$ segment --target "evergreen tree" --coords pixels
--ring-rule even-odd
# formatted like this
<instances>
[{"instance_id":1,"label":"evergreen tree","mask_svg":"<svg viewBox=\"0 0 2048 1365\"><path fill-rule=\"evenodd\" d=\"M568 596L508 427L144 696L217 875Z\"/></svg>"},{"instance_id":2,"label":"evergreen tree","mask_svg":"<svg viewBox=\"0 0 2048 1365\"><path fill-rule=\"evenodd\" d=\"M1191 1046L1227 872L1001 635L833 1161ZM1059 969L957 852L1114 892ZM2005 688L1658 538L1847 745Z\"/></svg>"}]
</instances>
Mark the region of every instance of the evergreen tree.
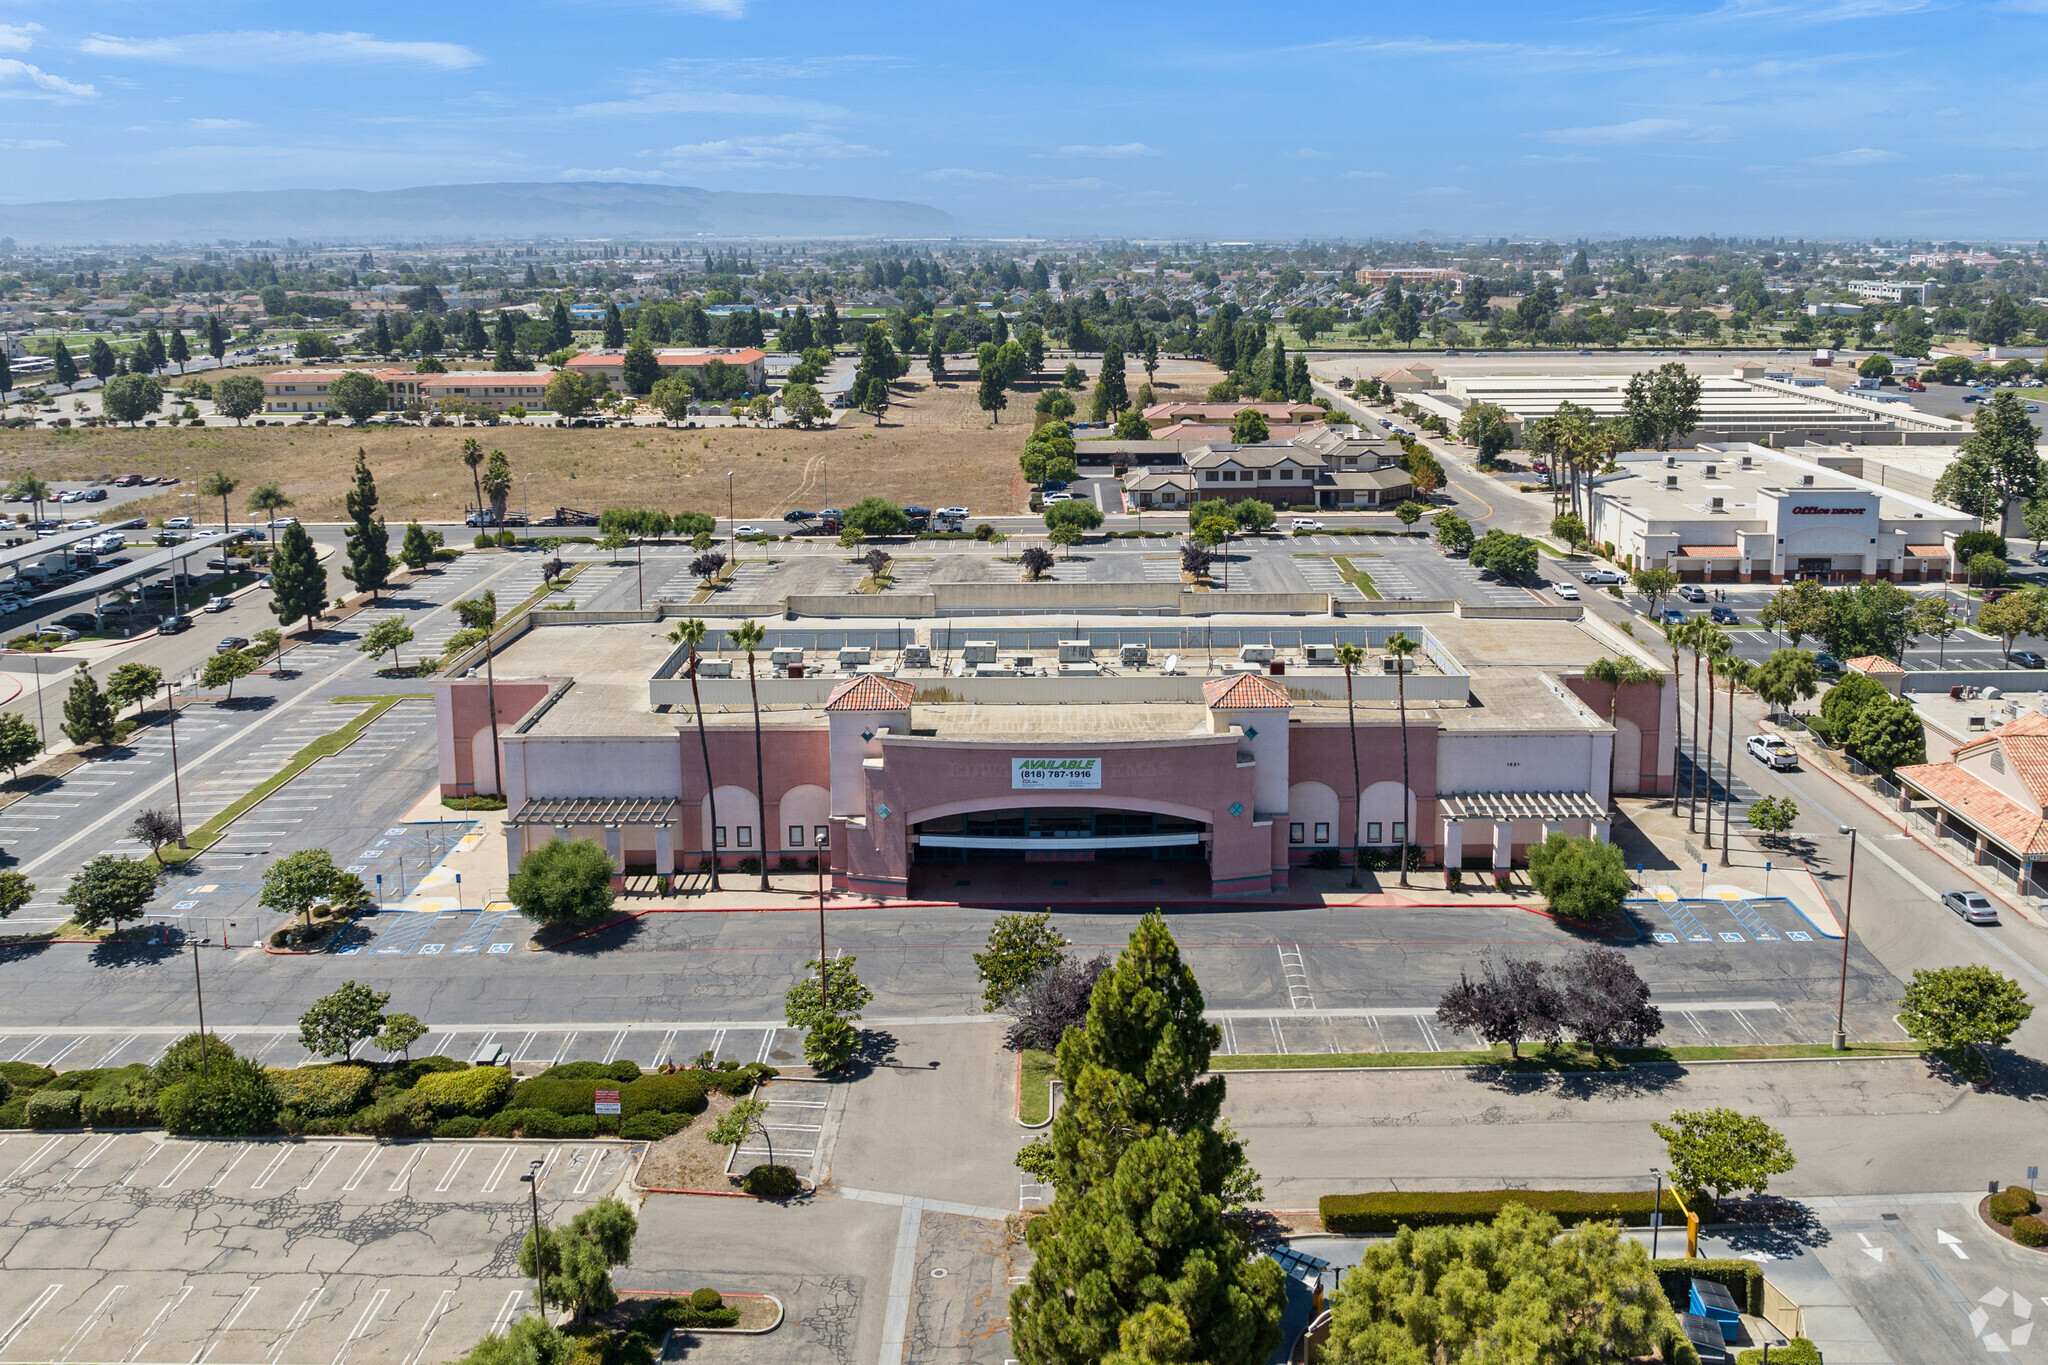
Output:
<instances>
[{"instance_id":1,"label":"evergreen tree","mask_svg":"<svg viewBox=\"0 0 2048 1365\"><path fill-rule=\"evenodd\" d=\"M783 351L792 354L799 354L815 345L816 341L807 308L799 304L794 316L783 325L780 331L780 344Z\"/></svg>"},{"instance_id":2,"label":"evergreen tree","mask_svg":"<svg viewBox=\"0 0 2048 1365\"><path fill-rule=\"evenodd\" d=\"M517 351L517 326L510 311L501 311L496 320L492 339L495 350L501 355Z\"/></svg>"},{"instance_id":3,"label":"evergreen tree","mask_svg":"<svg viewBox=\"0 0 2048 1365\"><path fill-rule=\"evenodd\" d=\"M4 401L4 396L14 388L10 367L4 352L0 352L0 401Z\"/></svg>"},{"instance_id":4,"label":"evergreen tree","mask_svg":"<svg viewBox=\"0 0 2048 1365\"><path fill-rule=\"evenodd\" d=\"M634 395L650 394L654 385L662 377L659 361L653 348L646 340L637 338L626 350L623 358L622 375L626 391Z\"/></svg>"},{"instance_id":5,"label":"evergreen tree","mask_svg":"<svg viewBox=\"0 0 2048 1365\"><path fill-rule=\"evenodd\" d=\"M272 562L273 612L285 627L304 619L309 628L327 604L327 581L325 569L318 562L311 540L301 524L294 522L283 529Z\"/></svg>"},{"instance_id":6,"label":"evergreen tree","mask_svg":"<svg viewBox=\"0 0 2048 1365\"><path fill-rule=\"evenodd\" d=\"M168 359L181 367L190 360L190 350L186 339L181 329L173 328L168 347Z\"/></svg>"},{"instance_id":7,"label":"evergreen tree","mask_svg":"<svg viewBox=\"0 0 2048 1365\"><path fill-rule=\"evenodd\" d=\"M1266 390L1276 392L1284 398L1287 394L1288 380L1287 355L1283 340L1276 335L1273 341Z\"/></svg>"},{"instance_id":8,"label":"evergreen tree","mask_svg":"<svg viewBox=\"0 0 2048 1365\"><path fill-rule=\"evenodd\" d=\"M400 551L400 558L407 568L416 571L426 567L433 559L434 547L421 524L415 521L408 524Z\"/></svg>"},{"instance_id":9,"label":"evergreen tree","mask_svg":"<svg viewBox=\"0 0 2048 1365\"><path fill-rule=\"evenodd\" d=\"M355 468L354 486L345 496L345 508L353 524L346 533L348 564L343 573L359 591L370 590L375 604L379 592L389 579L390 563L388 536L384 520L376 515L378 492L363 449L359 447Z\"/></svg>"},{"instance_id":10,"label":"evergreen tree","mask_svg":"<svg viewBox=\"0 0 2048 1365\"><path fill-rule=\"evenodd\" d=\"M89 367L96 378L104 381L116 373L119 364L117 356L104 337L95 337L89 352Z\"/></svg>"},{"instance_id":11,"label":"evergreen tree","mask_svg":"<svg viewBox=\"0 0 2048 1365\"><path fill-rule=\"evenodd\" d=\"M945 355L939 329L934 327L931 336L927 362L928 370L934 384L946 380Z\"/></svg>"},{"instance_id":12,"label":"evergreen tree","mask_svg":"<svg viewBox=\"0 0 2048 1365\"><path fill-rule=\"evenodd\" d=\"M387 317L381 313L376 317L372 331L370 349L381 355L389 355L394 347Z\"/></svg>"},{"instance_id":13,"label":"evergreen tree","mask_svg":"<svg viewBox=\"0 0 2048 1365\"><path fill-rule=\"evenodd\" d=\"M476 310L470 309L467 314L464 327L463 342L464 349L473 354L480 354L490 348L490 342L482 325L480 317Z\"/></svg>"},{"instance_id":14,"label":"evergreen tree","mask_svg":"<svg viewBox=\"0 0 2048 1365\"><path fill-rule=\"evenodd\" d=\"M1118 414L1130 406L1125 377L1125 358L1121 346L1112 340L1106 348L1097 384L1100 404L1112 415Z\"/></svg>"},{"instance_id":15,"label":"evergreen tree","mask_svg":"<svg viewBox=\"0 0 2048 1365\"><path fill-rule=\"evenodd\" d=\"M826 299L817 338L828 348L839 344L842 339L842 332L835 302L830 298Z\"/></svg>"},{"instance_id":16,"label":"evergreen tree","mask_svg":"<svg viewBox=\"0 0 2048 1365\"><path fill-rule=\"evenodd\" d=\"M100 689L85 664L81 663L76 671L64 704L63 730L72 743L80 745L106 745L114 743L117 737L115 710L112 702Z\"/></svg>"},{"instance_id":17,"label":"evergreen tree","mask_svg":"<svg viewBox=\"0 0 2048 1365\"><path fill-rule=\"evenodd\" d=\"M75 359L61 338L56 344L53 356L55 366L54 373L57 382L67 385L77 382L78 371Z\"/></svg>"},{"instance_id":18,"label":"evergreen tree","mask_svg":"<svg viewBox=\"0 0 2048 1365\"><path fill-rule=\"evenodd\" d=\"M608 303L604 314L602 333L602 344L605 349L618 349L624 347L625 335L623 320L616 303Z\"/></svg>"},{"instance_id":19,"label":"evergreen tree","mask_svg":"<svg viewBox=\"0 0 2048 1365\"><path fill-rule=\"evenodd\" d=\"M206 347L209 355L217 361L223 357L227 348L228 337L217 315L209 314L206 321Z\"/></svg>"},{"instance_id":20,"label":"evergreen tree","mask_svg":"<svg viewBox=\"0 0 2048 1365\"><path fill-rule=\"evenodd\" d=\"M573 344L573 335L569 313L564 303L558 298L555 302L550 315L549 326L550 330L549 345L551 350L562 350Z\"/></svg>"},{"instance_id":21,"label":"evergreen tree","mask_svg":"<svg viewBox=\"0 0 2048 1365\"><path fill-rule=\"evenodd\" d=\"M1288 390L1288 397L1296 402L1304 403L1312 401L1313 387L1305 356L1297 356L1293 359L1289 377Z\"/></svg>"}]
</instances>

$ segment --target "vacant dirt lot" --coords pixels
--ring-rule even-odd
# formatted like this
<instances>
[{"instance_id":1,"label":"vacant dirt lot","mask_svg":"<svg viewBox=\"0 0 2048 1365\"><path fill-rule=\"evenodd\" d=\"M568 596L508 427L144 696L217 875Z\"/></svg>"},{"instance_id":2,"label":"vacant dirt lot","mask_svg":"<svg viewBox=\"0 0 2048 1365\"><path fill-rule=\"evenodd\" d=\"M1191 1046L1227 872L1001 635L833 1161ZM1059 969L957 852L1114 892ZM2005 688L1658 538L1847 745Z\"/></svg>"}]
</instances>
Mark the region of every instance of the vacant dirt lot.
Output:
<instances>
[{"instance_id":1,"label":"vacant dirt lot","mask_svg":"<svg viewBox=\"0 0 2048 1365\"><path fill-rule=\"evenodd\" d=\"M487 428L210 427L0 433L0 476L32 471L45 479L90 480L132 472L183 477L182 493L207 472L221 470L241 483L231 502L238 517L248 492L260 483L278 482L306 521L340 520L357 448L367 451L387 520L457 521L473 498L471 475L458 456L466 435L505 452L515 472L512 506L542 517L559 505L594 511L624 505L726 512L728 470L738 515L771 518L792 507L846 506L868 494L932 507L960 503L983 515L1021 511L1026 497L1016 461L1029 427L1036 387L1013 392L1001 422L992 426L974 403L975 385L963 379L932 387L919 361L881 423L854 413L832 430L611 428L578 430L519 426ZM1206 365L1163 361L1155 386L1161 397L1199 397L1219 376ZM145 516L177 514L180 500L172 493L134 506ZM1132 369L1133 391L1144 374Z\"/></svg>"}]
</instances>

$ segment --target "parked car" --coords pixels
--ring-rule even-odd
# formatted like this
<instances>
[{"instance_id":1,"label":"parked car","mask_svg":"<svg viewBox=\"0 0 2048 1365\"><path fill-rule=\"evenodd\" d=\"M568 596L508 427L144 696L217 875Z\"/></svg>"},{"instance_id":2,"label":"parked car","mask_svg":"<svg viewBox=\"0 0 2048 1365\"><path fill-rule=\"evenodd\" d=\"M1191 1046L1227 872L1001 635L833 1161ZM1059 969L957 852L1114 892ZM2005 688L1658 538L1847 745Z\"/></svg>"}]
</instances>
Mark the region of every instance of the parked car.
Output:
<instances>
[{"instance_id":1,"label":"parked car","mask_svg":"<svg viewBox=\"0 0 2048 1365\"><path fill-rule=\"evenodd\" d=\"M1310 518L1297 517L1292 519L1291 528L1296 531L1310 530L1311 531L1323 529L1322 524L1317 520Z\"/></svg>"},{"instance_id":2,"label":"parked car","mask_svg":"<svg viewBox=\"0 0 2048 1365\"><path fill-rule=\"evenodd\" d=\"M1688 618L1682 610L1672 607L1662 608L1659 618L1660 624L1675 625L1683 625Z\"/></svg>"},{"instance_id":3,"label":"parked car","mask_svg":"<svg viewBox=\"0 0 2048 1365\"><path fill-rule=\"evenodd\" d=\"M1678 587L1676 595L1685 600L1697 603L1703 603L1709 600L1706 590L1699 585L1687 583Z\"/></svg>"},{"instance_id":4,"label":"parked car","mask_svg":"<svg viewBox=\"0 0 2048 1365\"><path fill-rule=\"evenodd\" d=\"M194 524L192 518L187 516L178 516L165 519L164 530L190 530Z\"/></svg>"},{"instance_id":5,"label":"parked car","mask_svg":"<svg viewBox=\"0 0 2048 1365\"><path fill-rule=\"evenodd\" d=\"M1817 651L1814 656L1815 666L1821 673L1839 673L1843 670L1841 663L1826 651Z\"/></svg>"},{"instance_id":6,"label":"parked car","mask_svg":"<svg viewBox=\"0 0 2048 1365\"><path fill-rule=\"evenodd\" d=\"M228 610L231 605L229 599L217 595L209 598L202 609L206 612L214 613Z\"/></svg>"},{"instance_id":7,"label":"parked car","mask_svg":"<svg viewBox=\"0 0 2048 1365\"><path fill-rule=\"evenodd\" d=\"M111 483L116 487L132 487L141 483L141 476L133 474L126 474L115 478Z\"/></svg>"},{"instance_id":8,"label":"parked car","mask_svg":"<svg viewBox=\"0 0 2048 1365\"><path fill-rule=\"evenodd\" d=\"M107 500L108 494L104 488L95 487L86 491L82 500L86 502L97 502Z\"/></svg>"},{"instance_id":9,"label":"parked car","mask_svg":"<svg viewBox=\"0 0 2048 1365\"><path fill-rule=\"evenodd\" d=\"M1771 768L1783 770L1795 769L1798 765L1798 758L1795 750L1783 738L1774 735L1752 734L1745 742L1745 747L1750 754Z\"/></svg>"},{"instance_id":10,"label":"parked car","mask_svg":"<svg viewBox=\"0 0 2048 1365\"><path fill-rule=\"evenodd\" d=\"M81 632L97 629L99 624L97 616L90 612L75 612L59 618L58 624Z\"/></svg>"},{"instance_id":11,"label":"parked car","mask_svg":"<svg viewBox=\"0 0 2048 1365\"><path fill-rule=\"evenodd\" d=\"M1740 624L1738 616L1734 608L1723 605L1718 605L1711 608L1709 614L1710 620L1717 624L1736 625Z\"/></svg>"},{"instance_id":12,"label":"parked car","mask_svg":"<svg viewBox=\"0 0 2048 1365\"><path fill-rule=\"evenodd\" d=\"M2038 652L2027 650L2016 650L2011 653L2010 658L2011 662L2023 668L2032 669L2041 669L2048 666L2048 661Z\"/></svg>"},{"instance_id":13,"label":"parked car","mask_svg":"<svg viewBox=\"0 0 2048 1365\"><path fill-rule=\"evenodd\" d=\"M216 647L216 654L223 654L246 648L249 644L249 640L245 637L229 636L221 639Z\"/></svg>"},{"instance_id":14,"label":"parked car","mask_svg":"<svg viewBox=\"0 0 2048 1365\"><path fill-rule=\"evenodd\" d=\"M1560 599L1568 601L1580 601L1580 593L1574 585L1567 583L1555 584L1553 591Z\"/></svg>"},{"instance_id":15,"label":"parked car","mask_svg":"<svg viewBox=\"0 0 2048 1365\"><path fill-rule=\"evenodd\" d=\"M79 632L75 630L59 625L48 625L41 628L37 633L38 639L54 639L64 643L73 642L79 638Z\"/></svg>"},{"instance_id":16,"label":"parked car","mask_svg":"<svg viewBox=\"0 0 2048 1365\"><path fill-rule=\"evenodd\" d=\"M1581 573L1582 581L1595 585L1618 584L1626 582L1626 575L1615 569L1594 569Z\"/></svg>"},{"instance_id":17,"label":"parked car","mask_svg":"<svg viewBox=\"0 0 2048 1365\"><path fill-rule=\"evenodd\" d=\"M1969 923L1994 925L2000 922L1996 907L1980 892L1961 890L1948 890L1941 895L1941 903Z\"/></svg>"},{"instance_id":18,"label":"parked car","mask_svg":"<svg viewBox=\"0 0 2048 1365\"><path fill-rule=\"evenodd\" d=\"M160 622L158 629L160 634L167 635L180 633L191 628L193 623L189 616L183 614L163 617Z\"/></svg>"},{"instance_id":19,"label":"parked car","mask_svg":"<svg viewBox=\"0 0 2048 1365\"><path fill-rule=\"evenodd\" d=\"M736 528L736 535L741 536L760 536L768 534L763 528L750 524L742 524Z\"/></svg>"}]
</instances>

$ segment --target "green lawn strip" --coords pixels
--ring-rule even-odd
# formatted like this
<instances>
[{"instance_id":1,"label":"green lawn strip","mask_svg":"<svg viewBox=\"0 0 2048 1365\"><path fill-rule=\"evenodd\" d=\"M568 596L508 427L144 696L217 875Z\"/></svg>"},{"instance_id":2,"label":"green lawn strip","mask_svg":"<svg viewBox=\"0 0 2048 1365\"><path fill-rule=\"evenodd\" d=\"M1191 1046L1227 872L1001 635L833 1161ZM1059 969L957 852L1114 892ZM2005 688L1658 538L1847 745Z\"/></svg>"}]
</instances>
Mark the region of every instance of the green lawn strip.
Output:
<instances>
[{"instance_id":1,"label":"green lawn strip","mask_svg":"<svg viewBox=\"0 0 2048 1365\"><path fill-rule=\"evenodd\" d=\"M1332 556L1332 562L1344 578L1362 591L1369 599L1382 600L1382 595L1377 589L1370 574L1364 570L1354 566L1349 558L1344 556Z\"/></svg>"},{"instance_id":2,"label":"green lawn strip","mask_svg":"<svg viewBox=\"0 0 2048 1365\"><path fill-rule=\"evenodd\" d=\"M1050 1117L1051 1083L1055 1074L1056 1062L1053 1054L1035 1049L1027 1049L1023 1052L1020 1088L1019 1118L1024 1124L1036 1125L1044 1122Z\"/></svg>"},{"instance_id":3,"label":"green lawn strip","mask_svg":"<svg viewBox=\"0 0 2048 1365\"><path fill-rule=\"evenodd\" d=\"M1536 1047L1515 1063L1504 1046L1485 1051L1267 1054L1230 1054L1211 1057L1211 1071L1315 1069L1386 1069L1410 1067L1498 1066L1503 1071L1532 1073L1619 1070L1631 1065L1690 1062L1906 1056L1922 1052L1917 1043L1854 1043L1840 1053L1827 1044L1723 1046L1685 1046L1614 1050L1597 1059L1590 1050L1573 1044L1553 1051Z\"/></svg>"},{"instance_id":4,"label":"green lawn strip","mask_svg":"<svg viewBox=\"0 0 2048 1365\"><path fill-rule=\"evenodd\" d=\"M293 755L279 771L244 795L188 836L186 849L166 848L162 853L165 863L181 863L216 842L234 820L300 773L318 759L338 753L356 738L370 724L399 702L421 699L402 695L373 698L336 698L337 703L370 701L365 710L338 729L313 741Z\"/></svg>"},{"instance_id":5,"label":"green lawn strip","mask_svg":"<svg viewBox=\"0 0 2048 1365\"><path fill-rule=\"evenodd\" d=\"M517 606L506 612L500 612L500 623L507 623L555 592L563 585L574 580L587 566L583 562L567 566L561 577L545 582Z\"/></svg>"}]
</instances>

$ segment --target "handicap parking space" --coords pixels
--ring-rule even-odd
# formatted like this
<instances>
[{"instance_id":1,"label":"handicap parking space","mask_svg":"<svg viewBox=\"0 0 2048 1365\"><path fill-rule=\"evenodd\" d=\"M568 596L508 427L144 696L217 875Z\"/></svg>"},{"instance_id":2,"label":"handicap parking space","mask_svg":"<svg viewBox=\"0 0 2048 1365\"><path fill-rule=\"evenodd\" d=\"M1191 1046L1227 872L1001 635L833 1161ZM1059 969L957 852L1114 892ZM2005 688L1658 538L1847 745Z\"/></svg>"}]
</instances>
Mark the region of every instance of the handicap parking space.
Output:
<instances>
[{"instance_id":1,"label":"handicap parking space","mask_svg":"<svg viewBox=\"0 0 2048 1365\"><path fill-rule=\"evenodd\" d=\"M1653 898L1631 899L1624 905L1651 942L1661 945L1736 945L1758 944L1812 946L1827 942L1788 899L1781 897L1744 897L1733 891L1703 897L1682 897L1667 887L1656 887Z\"/></svg>"},{"instance_id":2,"label":"handicap parking space","mask_svg":"<svg viewBox=\"0 0 2048 1365\"><path fill-rule=\"evenodd\" d=\"M392 956L507 957L534 932L534 925L507 905L498 902L482 909L461 910L446 906L409 910L381 910L358 917L331 950L337 956Z\"/></svg>"}]
</instances>

